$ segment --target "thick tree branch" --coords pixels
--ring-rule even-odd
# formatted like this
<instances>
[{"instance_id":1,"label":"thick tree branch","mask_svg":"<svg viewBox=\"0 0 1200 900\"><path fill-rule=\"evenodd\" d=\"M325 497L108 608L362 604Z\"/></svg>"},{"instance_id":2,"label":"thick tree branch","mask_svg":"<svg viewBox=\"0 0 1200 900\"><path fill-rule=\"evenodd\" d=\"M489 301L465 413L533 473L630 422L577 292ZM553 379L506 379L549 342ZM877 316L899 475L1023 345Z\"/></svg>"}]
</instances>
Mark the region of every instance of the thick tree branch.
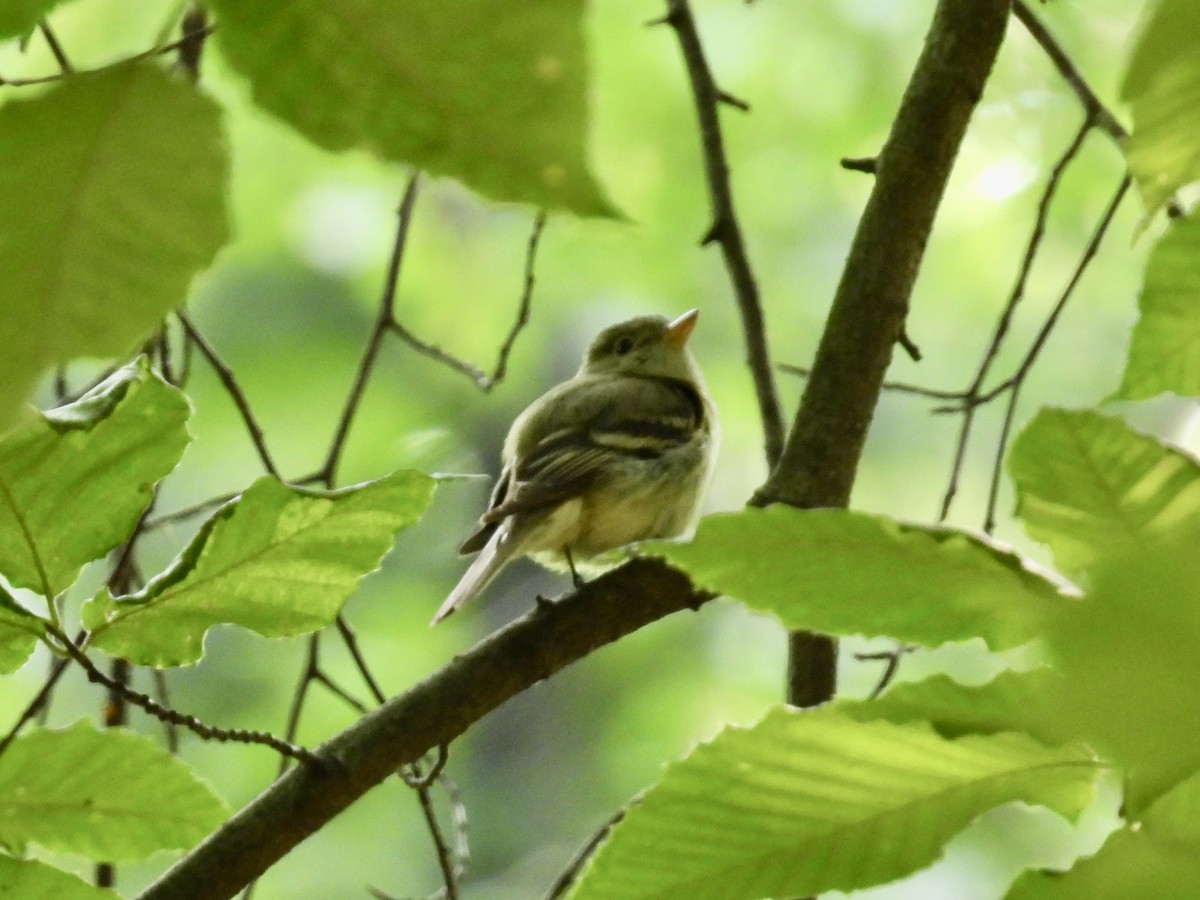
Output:
<instances>
[{"instance_id":1,"label":"thick tree branch","mask_svg":"<svg viewBox=\"0 0 1200 900\"><path fill-rule=\"evenodd\" d=\"M489 637L404 694L392 699L314 751L330 765L298 767L285 774L142 893L141 900L222 900L233 895L374 786L434 748L449 743L480 718L509 699L589 653L671 613L707 602L683 575L654 560L638 559L589 583L561 601L540 603L534 611Z\"/></svg>"},{"instance_id":2,"label":"thick tree branch","mask_svg":"<svg viewBox=\"0 0 1200 900\"><path fill-rule=\"evenodd\" d=\"M910 297L932 224L972 111L978 101L1000 45L1009 12L1009 0L940 0L925 44L886 143L876 161L874 185L852 246L799 408L780 461L754 499L760 506L779 502L805 508L847 506L865 439L897 339L902 335ZM819 702L833 694L836 674L834 644L831 639L799 633L792 638L789 695L795 703Z\"/></svg>"}]
</instances>

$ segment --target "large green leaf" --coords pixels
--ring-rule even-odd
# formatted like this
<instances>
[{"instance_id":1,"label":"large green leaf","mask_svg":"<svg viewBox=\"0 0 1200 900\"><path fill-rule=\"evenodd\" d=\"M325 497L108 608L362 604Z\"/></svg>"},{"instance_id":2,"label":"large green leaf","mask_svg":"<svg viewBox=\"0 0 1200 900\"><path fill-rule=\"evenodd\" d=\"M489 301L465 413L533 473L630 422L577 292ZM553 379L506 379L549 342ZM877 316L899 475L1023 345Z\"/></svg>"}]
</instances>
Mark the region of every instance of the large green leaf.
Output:
<instances>
[{"instance_id":1,"label":"large green leaf","mask_svg":"<svg viewBox=\"0 0 1200 900\"><path fill-rule=\"evenodd\" d=\"M1200 896L1200 775L1193 774L1149 807L1135 829L1124 828L1113 834L1095 856L1080 861L1068 872L1030 872L1019 879L1008 895L1008 900L1067 900L1108 897L1150 898L1192 898Z\"/></svg>"},{"instance_id":2,"label":"large green leaf","mask_svg":"<svg viewBox=\"0 0 1200 900\"><path fill-rule=\"evenodd\" d=\"M1055 705L1062 726L1083 737L1124 768L1127 810L1135 816L1164 791L1200 767L1200 743L1196 739L1196 722L1200 720L1200 656L1200 605L1196 603L1200 579L1199 530L1176 540L1105 559L1090 572L1091 591L1070 613L1051 624L1046 636L1046 648L1069 685Z\"/></svg>"},{"instance_id":3,"label":"large green leaf","mask_svg":"<svg viewBox=\"0 0 1200 900\"><path fill-rule=\"evenodd\" d=\"M249 79L254 101L321 146L336 151L362 146L390 160L407 162L433 173L452 176L490 198L568 209L584 215L614 214L587 170L587 79L584 0L460 0L451 7L419 0L339 0L212 0L219 24L216 39L232 65Z\"/></svg>"},{"instance_id":4,"label":"large green leaf","mask_svg":"<svg viewBox=\"0 0 1200 900\"><path fill-rule=\"evenodd\" d=\"M1066 603L1053 585L1022 567L1021 560L1014 554L959 531L903 524L888 518L837 510L802 510L779 506L705 517L693 541L685 544L664 542L647 545L649 551L688 571L697 585L724 593L752 608L778 616L787 627L836 634L884 635L928 647L981 636L993 649L1011 647L1036 637L1044 621Z\"/></svg>"},{"instance_id":5,"label":"large green leaf","mask_svg":"<svg viewBox=\"0 0 1200 900\"><path fill-rule=\"evenodd\" d=\"M45 634L45 622L19 605L4 588L0 585L0 674L9 674L19 668L28 660L41 636Z\"/></svg>"},{"instance_id":6,"label":"large green leaf","mask_svg":"<svg viewBox=\"0 0 1200 900\"><path fill-rule=\"evenodd\" d=\"M362 577L375 570L392 545L395 533L418 520L431 498L435 481L419 472L403 470L369 484L329 493L292 488L268 476L257 481L240 497L217 512L169 568L132 596L113 599L106 591L84 605L83 622L93 633L92 645L140 664L162 667L193 663L202 657L204 635L212 625L231 622L268 637L284 637L313 631L331 623Z\"/></svg>"},{"instance_id":7,"label":"large green leaf","mask_svg":"<svg viewBox=\"0 0 1200 900\"><path fill-rule=\"evenodd\" d=\"M1185 396L1200 396L1200 219L1184 218L1173 222L1170 229L1153 251L1147 264L1144 286L1139 299L1140 317L1133 330L1129 353L1118 398L1136 400L1170 392Z\"/></svg>"},{"instance_id":8,"label":"large green leaf","mask_svg":"<svg viewBox=\"0 0 1200 900\"><path fill-rule=\"evenodd\" d=\"M895 880L936 860L945 842L984 811L1013 800L1044 805L1068 817L1076 816L1090 800L1098 764L1080 746L1050 749L1021 734L973 735L949 741L922 723L857 722L830 711L806 712L778 709L750 729L729 729L670 768L614 828L583 876L571 900L749 900L802 896L832 889L851 890Z\"/></svg>"},{"instance_id":9,"label":"large green leaf","mask_svg":"<svg viewBox=\"0 0 1200 900\"><path fill-rule=\"evenodd\" d=\"M1157 210L1181 187L1200 178L1200 118L1195 113L1200 107L1200 56L1195 52L1200 38L1200 5L1193 0L1160 0L1154 5L1136 46L1122 85L1122 98L1131 105L1134 127L1125 148L1130 168L1137 179L1150 212Z\"/></svg>"},{"instance_id":10,"label":"large green leaf","mask_svg":"<svg viewBox=\"0 0 1200 900\"><path fill-rule=\"evenodd\" d=\"M966 686L944 675L937 675L919 682L897 684L876 700L837 701L837 712L860 721L888 721L900 724L927 721L941 735L952 739L969 734L988 734L1020 731L1048 744L1064 743L1073 738L1058 716L1057 699L1070 689L1064 678L1047 667L1026 672L1005 671L982 686Z\"/></svg>"},{"instance_id":11,"label":"large green leaf","mask_svg":"<svg viewBox=\"0 0 1200 900\"><path fill-rule=\"evenodd\" d=\"M1089 411L1043 409L1017 438L1007 464L1017 493L1016 513L1030 537L1048 544L1060 569L1073 574L1088 570L1099 556L1135 549L1175 530L1187 528L1200 520L1200 467L1195 460L1127 427L1123 422Z\"/></svg>"},{"instance_id":12,"label":"large green leaf","mask_svg":"<svg viewBox=\"0 0 1200 900\"><path fill-rule=\"evenodd\" d=\"M32 841L50 850L80 854L96 860L120 861L144 858L157 850L189 847L218 825L228 815L224 804L185 764L147 738L118 728L101 731L82 721L64 730L38 729L14 741L0 758L0 844L18 854Z\"/></svg>"},{"instance_id":13,"label":"large green leaf","mask_svg":"<svg viewBox=\"0 0 1200 900\"><path fill-rule=\"evenodd\" d=\"M18 860L0 853L0 896L14 898L18 900L119 900L118 895L108 889L98 888L84 882L75 876L35 860Z\"/></svg>"},{"instance_id":14,"label":"large green leaf","mask_svg":"<svg viewBox=\"0 0 1200 900\"><path fill-rule=\"evenodd\" d=\"M63 0L5 0L0 5L0 40L27 34L34 28L38 21L48 14L52 8L59 4Z\"/></svg>"},{"instance_id":15,"label":"large green leaf","mask_svg":"<svg viewBox=\"0 0 1200 900\"><path fill-rule=\"evenodd\" d=\"M120 66L96 75L76 76L33 98L12 100L0 107L0 271L0 317L5 329L5 352L0 357L0 431L9 424L32 383L46 366L76 357L125 355L147 336L170 310L183 304L192 275L209 264L228 236L226 201L228 159L217 105L185 82L150 64Z\"/></svg>"},{"instance_id":16,"label":"large green leaf","mask_svg":"<svg viewBox=\"0 0 1200 900\"><path fill-rule=\"evenodd\" d=\"M176 466L189 439L185 424L191 408L182 394L150 372L143 359L121 369L74 404L50 411L0 438L0 572L11 584L54 597L73 582L83 564L99 558L126 538L151 499L154 485Z\"/></svg>"}]
</instances>

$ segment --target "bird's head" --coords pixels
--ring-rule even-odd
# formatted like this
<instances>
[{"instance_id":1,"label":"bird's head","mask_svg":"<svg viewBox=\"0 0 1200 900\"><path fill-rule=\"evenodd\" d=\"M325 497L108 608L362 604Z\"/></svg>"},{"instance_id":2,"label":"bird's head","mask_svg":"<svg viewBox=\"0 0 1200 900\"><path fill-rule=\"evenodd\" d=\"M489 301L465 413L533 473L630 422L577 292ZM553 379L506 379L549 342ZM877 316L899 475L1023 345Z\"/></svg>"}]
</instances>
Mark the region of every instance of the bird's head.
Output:
<instances>
[{"instance_id":1,"label":"bird's head","mask_svg":"<svg viewBox=\"0 0 1200 900\"><path fill-rule=\"evenodd\" d=\"M581 374L600 374L607 373L637 376L652 376L691 380L695 378L695 364L685 344L698 319L698 310L693 309L671 321L663 316L641 316L608 327L597 336L590 345L581 368Z\"/></svg>"}]
</instances>

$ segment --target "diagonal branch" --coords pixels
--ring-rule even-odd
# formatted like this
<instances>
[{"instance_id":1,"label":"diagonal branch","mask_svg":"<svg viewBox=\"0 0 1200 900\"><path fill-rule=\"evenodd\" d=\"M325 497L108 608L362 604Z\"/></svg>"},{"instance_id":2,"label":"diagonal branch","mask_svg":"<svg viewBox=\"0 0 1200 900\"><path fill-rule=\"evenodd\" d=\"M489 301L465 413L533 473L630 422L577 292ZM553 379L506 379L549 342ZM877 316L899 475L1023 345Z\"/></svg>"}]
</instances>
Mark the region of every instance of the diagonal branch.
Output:
<instances>
[{"instance_id":1,"label":"diagonal branch","mask_svg":"<svg viewBox=\"0 0 1200 900\"><path fill-rule=\"evenodd\" d=\"M711 596L697 592L685 576L655 560L637 559L587 584L557 603L540 603L533 612L487 638L402 695L396 697L313 751L334 766L293 768L184 857L140 895L141 900L223 900L260 875L293 848L377 784L431 750L448 743L500 704L599 648L669 614L704 604Z\"/></svg>"},{"instance_id":2,"label":"diagonal branch","mask_svg":"<svg viewBox=\"0 0 1200 900\"><path fill-rule=\"evenodd\" d=\"M896 342L902 333L913 287L938 207L969 120L991 70L1003 36L1009 12L1009 0L940 0L925 44L887 140L877 160L874 186L856 233L799 408L780 461L755 496L756 504L785 503L804 508L847 506L866 437ZM832 697L836 682L836 645L832 638L801 633L791 636L788 700L799 705L814 705Z\"/></svg>"},{"instance_id":3,"label":"diagonal branch","mask_svg":"<svg viewBox=\"0 0 1200 900\"><path fill-rule=\"evenodd\" d=\"M721 102L745 110L749 107L718 88L707 62L688 0L667 0L668 14L660 21L673 27L678 38L692 89L701 137L705 172L709 190L713 220L702 241L702 246L714 242L719 245L732 283L742 322L747 351L747 360L753 380L763 426L765 451L768 465L775 466L783 448L784 422L773 376L758 288L749 261L733 204L729 167L721 134L718 108Z\"/></svg>"}]
</instances>

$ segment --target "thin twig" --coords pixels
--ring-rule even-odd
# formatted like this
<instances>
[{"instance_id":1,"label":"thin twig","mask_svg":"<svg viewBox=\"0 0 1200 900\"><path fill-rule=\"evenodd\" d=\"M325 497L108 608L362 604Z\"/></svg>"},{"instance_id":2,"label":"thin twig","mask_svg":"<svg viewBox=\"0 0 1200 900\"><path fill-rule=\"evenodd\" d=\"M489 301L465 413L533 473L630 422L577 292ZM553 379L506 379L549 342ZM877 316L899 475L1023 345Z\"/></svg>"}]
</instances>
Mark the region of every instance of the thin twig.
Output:
<instances>
[{"instance_id":1,"label":"thin twig","mask_svg":"<svg viewBox=\"0 0 1200 900\"><path fill-rule=\"evenodd\" d=\"M903 656L917 650L916 646L898 642L892 650L869 653L855 653L855 659L861 662L874 661L883 661L887 664L876 685L870 693L868 699L877 699L891 682L897 673Z\"/></svg>"},{"instance_id":2,"label":"thin twig","mask_svg":"<svg viewBox=\"0 0 1200 900\"><path fill-rule=\"evenodd\" d=\"M193 716L163 705L147 695L123 685L100 670L80 648L63 632L50 626L48 631L71 659L83 669L89 680L121 693L125 700L137 706L156 718L185 727L202 738L224 742L234 742L264 745L286 756L317 767L326 767L328 762L306 748L292 744L275 736L262 732L239 729L227 729L209 725Z\"/></svg>"},{"instance_id":3,"label":"thin twig","mask_svg":"<svg viewBox=\"0 0 1200 900\"><path fill-rule=\"evenodd\" d=\"M860 172L868 174L875 174L877 169L877 157L843 157L840 161L841 167L848 170Z\"/></svg>"},{"instance_id":4,"label":"thin twig","mask_svg":"<svg viewBox=\"0 0 1200 900\"><path fill-rule=\"evenodd\" d=\"M517 316L498 352L496 364L492 373L481 387L485 392L489 391L504 378L507 372L508 360L516 340L522 330L528 323L530 318L532 294L535 282L534 269L538 248L547 218L544 210L539 210L535 217L527 248L524 267L524 285L521 296Z\"/></svg>"},{"instance_id":5,"label":"thin twig","mask_svg":"<svg viewBox=\"0 0 1200 900\"><path fill-rule=\"evenodd\" d=\"M86 75L96 74L159 56L177 50L186 43L197 39L201 34L188 34L174 41L108 64L73 74ZM19 87L51 83L63 80L70 76L61 73L53 75L13 79L0 77L0 86ZM215 24L203 28L203 37L212 34L216 28Z\"/></svg>"},{"instance_id":6,"label":"thin twig","mask_svg":"<svg viewBox=\"0 0 1200 900\"><path fill-rule=\"evenodd\" d=\"M458 900L458 879L451 850L442 833L437 818L430 792L430 787L440 776L448 759L447 745L443 744L438 746L437 757L427 773L422 771L418 762L397 771L404 782L416 792L422 813L433 842L444 885L442 895L448 900Z\"/></svg>"},{"instance_id":7,"label":"thin twig","mask_svg":"<svg viewBox=\"0 0 1200 900\"><path fill-rule=\"evenodd\" d=\"M769 467L774 467L783 450L785 427L772 370L759 291L749 260L733 203L729 168L720 127L718 105L728 96L718 88L708 64L688 0L667 0L667 14L661 21L672 27L678 39L692 90L702 145L705 171L713 220L700 244L718 243L732 284L742 323L747 352L747 361L754 383L764 435L765 453Z\"/></svg>"},{"instance_id":8,"label":"thin twig","mask_svg":"<svg viewBox=\"0 0 1200 900\"><path fill-rule=\"evenodd\" d=\"M336 627L360 674L376 702L380 704L386 702L386 697L370 670L360 649L354 632L343 614L339 613L335 620Z\"/></svg>"},{"instance_id":9,"label":"thin twig","mask_svg":"<svg viewBox=\"0 0 1200 900\"><path fill-rule=\"evenodd\" d=\"M0 757L27 723L33 719L42 709L47 707L49 699L56 685L68 667L69 661L63 657L54 661L49 674L39 691L26 707L13 725L0 741Z\"/></svg>"},{"instance_id":10,"label":"thin twig","mask_svg":"<svg viewBox=\"0 0 1200 900\"><path fill-rule=\"evenodd\" d=\"M1104 212L1068 282L1013 377L1014 386L1010 397L993 467L984 530L989 535L994 529L1003 460L1007 449L1020 389L1045 345L1058 320L1108 231L1118 208L1131 184L1131 178L1127 173L1122 179Z\"/></svg>"},{"instance_id":11,"label":"thin twig","mask_svg":"<svg viewBox=\"0 0 1200 900\"><path fill-rule=\"evenodd\" d=\"M1090 122L1121 144L1128 136L1128 132L1100 100L1067 54L1023 0L1014 0L1013 13L1042 49L1076 96Z\"/></svg>"},{"instance_id":12,"label":"thin twig","mask_svg":"<svg viewBox=\"0 0 1200 900\"><path fill-rule=\"evenodd\" d=\"M900 393L907 393L936 400L953 401L962 401L966 399L965 391L950 391L933 389L901 382L885 381L882 386L882 390ZM799 366L787 363L778 363L776 367L783 371L805 378L809 376L811 370L807 367Z\"/></svg>"},{"instance_id":13,"label":"thin twig","mask_svg":"<svg viewBox=\"0 0 1200 900\"><path fill-rule=\"evenodd\" d=\"M980 392L1009 330L1015 311L1023 298L1032 267L1043 241L1050 208L1066 169L1080 151L1092 123L1090 115L1086 116L1070 143L1052 168L1038 203L1034 225L1027 243L1017 275L1007 301L997 321L988 345L970 385L963 393L961 408L963 415L950 476L941 504L938 521L944 521L948 516L957 492L977 407L1008 389L1004 386L989 393L987 400L981 399Z\"/></svg>"},{"instance_id":14,"label":"thin twig","mask_svg":"<svg viewBox=\"0 0 1200 900\"><path fill-rule=\"evenodd\" d=\"M206 38L209 33L206 9L194 2L186 10L180 26L181 36L178 43L178 56L176 67L185 73L194 84L199 80L200 64Z\"/></svg>"},{"instance_id":15,"label":"thin twig","mask_svg":"<svg viewBox=\"0 0 1200 900\"><path fill-rule=\"evenodd\" d=\"M191 518L204 513L218 506L223 505L240 496L240 492L225 494L213 497L182 509L150 519L146 523L143 530L150 531Z\"/></svg>"},{"instance_id":16,"label":"thin twig","mask_svg":"<svg viewBox=\"0 0 1200 900\"><path fill-rule=\"evenodd\" d=\"M264 434L249 406L247 399L230 367L225 363L199 331L186 313L181 308L176 314L188 337L199 350L216 373L226 392L233 401L241 416L265 470L277 478L281 477L266 446Z\"/></svg>"},{"instance_id":17,"label":"thin twig","mask_svg":"<svg viewBox=\"0 0 1200 900\"><path fill-rule=\"evenodd\" d=\"M66 55L62 46L47 21L43 19L39 23L38 27L51 51L64 76L74 75L74 69Z\"/></svg>"},{"instance_id":18,"label":"thin twig","mask_svg":"<svg viewBox=\"0 0 1200 900\"><path fill-rule=\"evenodd\" d=\"M397 320L390 322L390 329L403 341L416 351L467 377L481 391L488 393L505 378L509 358L517 337L529 320L534 279L534 266L541 235L546 221L545 212L538 211L527 247L524 271L524 285L516 318L498 352L498 359L491 374L474 364L418 337Z\"/></svg>"},{"instance_id":19,"label":"thin twig","mask_svg":"<svg viewBox=\"0 0 1200 900\"><path fill-rule=\"evenodd\" d=\"M170 707L169 692L165 674L161 669L151 669L157 702L164 707ZM179 750L179 739L177 726L170 722L163 722L165 743L170 754L177 754Z\"/></svg>"},{"instance_id":20,"label":"thin twig","mask_svg":"<svg viewBox=\"0 0 1200 900\"><path fill-rule=\"evenodd\" d=\"M625 816L629 807L620 808L592 834L576 852L551 886L543 900L559 900L570 890L584 867L611 831ZM630 806L639 801L635 799Z\"/></svg>"},{"instance_id":21,"label":"thin twig","mask_svg":"<svg viewBox=\"0 0 1200 900\"><path fill-rule=\"evenodd\" d=\"M410 176L397 212L397 227L377 314L340 417L325 461L318 474L329 488L335 483L337 470L353 419L359 406L382 344L384 335L394 319L394 305L400 269L418 189L418 176L415 172Z\"/></svg>"}]
</instances>

